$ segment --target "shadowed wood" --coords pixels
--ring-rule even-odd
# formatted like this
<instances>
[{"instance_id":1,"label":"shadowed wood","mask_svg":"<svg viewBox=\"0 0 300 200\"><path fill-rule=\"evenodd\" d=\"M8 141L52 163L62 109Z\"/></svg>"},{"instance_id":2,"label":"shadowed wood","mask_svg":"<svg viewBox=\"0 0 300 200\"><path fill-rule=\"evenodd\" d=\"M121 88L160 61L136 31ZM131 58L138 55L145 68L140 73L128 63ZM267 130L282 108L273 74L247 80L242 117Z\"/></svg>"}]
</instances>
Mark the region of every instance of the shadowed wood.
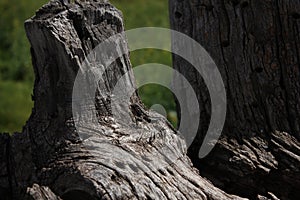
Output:
<instances>
[{"instance_id":1,"label":"shadowed wood","mask_svg":"<svg viewBox=\"0 0 300 200\"><path fill-rule=\"evenodd\" d=\"M299 68L300 56L300 42L299 25L300 2L296 0L270 0L266 1L256 0L170 0L170 11L171 27L190 36L200 43L210 54L216 63L223 77L227 93L228 111L222 137L212 153L204 159L200 160L197 156L209 123L211 112L210 98L204 82L192 67L184 60L174 55L174 68L186 76L196 91L200 105L201 115L201 120L197 138L187 152L202 174L225 191L250 198L255 198L259 195L269 196L270 192L281 199L300 199L300 193L300 141L300 72ZM177 41L173 41L175 48Z\"/></svg>"}]
</instances>

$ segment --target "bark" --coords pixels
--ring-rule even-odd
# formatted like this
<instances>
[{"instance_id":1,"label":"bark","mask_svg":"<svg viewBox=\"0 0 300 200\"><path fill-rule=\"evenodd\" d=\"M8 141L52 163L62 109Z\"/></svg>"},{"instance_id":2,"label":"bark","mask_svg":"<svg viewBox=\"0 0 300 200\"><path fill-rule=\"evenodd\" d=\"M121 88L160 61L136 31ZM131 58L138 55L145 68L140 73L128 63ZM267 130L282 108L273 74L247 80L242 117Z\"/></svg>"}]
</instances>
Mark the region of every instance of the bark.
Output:
<instances>
[{"instance_id":1,"label":"bark","mask_svg":"<svg viewBox=\"0 0 300 200\"><path fill-rule=\"evenodd\" d=\"M81 67L82 62L92 49L112 35L124 31L122 16L120 12L105 0L83 1L70 2L65 0L52 0L37 11L34 17L26 21L25 27L31 46L32 60L36 78L33 93L34 107L31 115L21 134L17 133L12 136L6 135L0 135L0 161L1 168L0 185L0 195L2 199L62 199L66 200L95 199L222 199L243 199L236 196L230 195L215 187L208 181L200 176L186 155L186 147L184 141L164 117L145 109L135 92L130 99L131 117L130 122L124 122L120 119L114 119L111 109L111 98L110 93L119 78L131 68L128 54L123 55L111 64L106 72L95 93L98 125L92 122L93 116L82 116L87 120L85 124L80 124L80 131L84 130L88 138L93 145L93 150L84 144L84 138L79 137L79 130L74 126L75 120L72 111L72 91L76 75ZM122 48L127 48L126 41L114 41L112 50L116 51ZM134 83L132 74L124 82L124 87ZM91 105L83 105L88 110Z\"/></svg>"},{"instance_id":2,"label":"bark","mask_svg":"<svg viewBox=\"0 0 300 200\"><path fill-rule=\"evenodd\" d=\"M61 198L55 195L49 188L44 186L42 187L36 184L35 183L32 187L27 189L28 196L29 194L31 198L31 199L38 200L61 200ZM78 193L77 194L78 196Z\"/></svg>"},{"instance_id":3,"label":"bark","mask_svg":"<svg viewBox=\"0 0 300 200\"><path fill-rule=\"evenodd\" d=\"M201 112L201 121L197 137L189 149L189 154L194 164L200 169L200 173L221 188L228 192L255 199L259 195L270 196L269 191L281 199L300 199L300 193L300 150L300 125L300 103L299 99L300 91L299 67L300 57L300 36L299 32L300 22L300 2L296 0L270 0L266 1L254 0L170 0L170 11L171 27L190 36L200 43L210 54L219 68L225 84L228 105L226 121L221 138L212 152L205 158L200 160L197 156L208 126L211 114L211 107L210 98L203 80L189 64L174 54L174 68L187 77L197 93ZM173 41L174 49L179 44Z\"/></svg>"}]
</instances>

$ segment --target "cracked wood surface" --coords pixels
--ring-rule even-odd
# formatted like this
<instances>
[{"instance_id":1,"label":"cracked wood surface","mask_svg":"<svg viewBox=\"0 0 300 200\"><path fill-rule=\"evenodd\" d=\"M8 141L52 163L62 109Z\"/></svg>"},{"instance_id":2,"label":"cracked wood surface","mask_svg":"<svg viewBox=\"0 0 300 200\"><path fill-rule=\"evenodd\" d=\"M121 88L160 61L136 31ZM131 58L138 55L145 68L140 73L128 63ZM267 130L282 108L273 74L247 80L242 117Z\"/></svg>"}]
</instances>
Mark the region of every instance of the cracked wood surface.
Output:
<instances>
[{"instance_id":1,"label":"cracked wood surface","mask_svg":"<svg viewBox=\"0 0 300 200\"><path fill-rule=\"evenodd\" d=\"M202 175L208 178L215 184L226 191L252 199L262 195L270 197L269 192L281 199L300 199L300 193L300 141L300 58L300 36L299 32L300 22L300 2L296 0L269 0L265 1L257 0L170 0L170 11L171 27L176 30L187 34L199 42L209 53L216 63L223 77L227 93L228 111L224 130L221 139L211 154L201 161L196 157L207 129L210 118L210 99L205 84L193 68L184 60L174 55L174 68L186 76L196 90L200 104L201 116L200 127L197 138L189 149L189 154ZM172 43L176 47L176 40Z\"/></svg>"},{"instance_id":2,"label":"cracked wood surface","mask_svg":"<svg viewBox=\"0 0 300 200\"><path fill-rule=\"evenodd\" d=\"M33 93L34 106L31 116L24 128L23 133L17 133L12 136L0 135L1 155L0 197L4 199L33 199L37 200L48 199L78 200L111 199L216 199L243 199L237 196L230 195L215 187L207 180L201 177L186 155L186 147L184 141L180 136L169 124L165 118L144 108L137 94L133 94L130 100L132 116L131 122L124 125L121 120L116 120L111 113L109 102L109 94L101 93L102 89L106 91L111 91L119 77L131 68L128 54L122 56L113 63L103 78L104 82L100 83L95 97L96 102L98 125L88 122L81 125L82 130L88 135L89 143L83 144L75 127L72 115L72 91L75 78L81 63L90 51L100 43L109 37L124 30L121 13L105 0L83 1L76 1L72 3L66 0L52 0L37 11L34 17L26 21L25 26L31 46L32 60L36 78ZM133 84L134 80L132 75L126 79L126 84ZM116 41L115 46L121 47ZM86 105L87 110L91 105ZM123 41L126 49L126 41Z\"/></svg>"}]
</instances>

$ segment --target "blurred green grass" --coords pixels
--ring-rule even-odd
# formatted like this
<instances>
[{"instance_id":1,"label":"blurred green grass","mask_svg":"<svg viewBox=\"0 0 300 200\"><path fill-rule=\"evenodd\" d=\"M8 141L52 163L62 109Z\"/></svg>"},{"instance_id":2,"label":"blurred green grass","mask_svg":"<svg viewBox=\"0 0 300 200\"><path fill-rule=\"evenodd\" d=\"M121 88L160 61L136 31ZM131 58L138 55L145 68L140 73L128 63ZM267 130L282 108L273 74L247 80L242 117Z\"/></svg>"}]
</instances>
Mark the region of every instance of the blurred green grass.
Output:
<instances>
[{"instance_id":1,"label":"blurred green grass","mask_svg":"<svg viewBox=\"0 0 300 200\"><path fill-rule=\"evenodd\" d=\"M1 90L0 97L1 101L0 102L0 122L1 132L8 132L12 133L16 131L20 131L28 118L30 114L33 103L31 100L31 93L32 89L31 85L25 82L5 81L0 81L0 92Z\"/></svg>"},{"instance_id":2,"label":"blurred green grass","mask_svg":"<svg viewBox=\"0 0 300 200\"><path fill-rule=\"evenodd\" d=\"M33 72L31 64L30 47L26 37L23 25L24 21L32 16L38 8L48 1L45 0L0 0L0 11L1 15L0 22L0 111L0 132L10 132L21 131L23 126L30 115L33 104L31 100L33 81ZM124 18L126 30L147 26L169 28L168 5L168 0L111 0L112 4L122 11ZM143 102L149 108L155 104L161 104L166 110L168 114L168 118L176 127L177 119L175 108L175 103L171 92L167 89L161 86L155 85L146 85L139 89L139 93ZM136 66L148 63L159 63L171 66L171 54L167 52L152 49L138 50L130 53L131 61L133 66ZM155 76L149 72L148 76Z\"/></svg>"},{"instance_id":3,"label":"blurred green grass","mask_svg":"<svg viewBox=\"0 0 300 200\"><path fill-rule=\"evenodd\" d=\"M47 0L1 0L0 3L0 80L0 132L7 132L11 133L21 131L23 126L30 115L33 104L31 98L33 83L33 69L31 63L30 50L30 46L27 40L23 24L25 20L31 17L40 6L47 2Z\"/></svg>"}]
</instances>

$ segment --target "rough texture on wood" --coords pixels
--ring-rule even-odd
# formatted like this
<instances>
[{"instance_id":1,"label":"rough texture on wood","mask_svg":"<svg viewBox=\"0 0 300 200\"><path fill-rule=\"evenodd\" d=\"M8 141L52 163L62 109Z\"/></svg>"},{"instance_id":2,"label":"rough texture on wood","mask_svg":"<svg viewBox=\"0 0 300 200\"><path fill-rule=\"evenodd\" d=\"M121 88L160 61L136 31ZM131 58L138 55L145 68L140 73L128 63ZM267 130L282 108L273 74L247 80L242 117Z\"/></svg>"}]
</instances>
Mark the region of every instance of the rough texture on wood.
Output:
<instances>
[{"instance_id":1,"label":"rough texture on wood","mask_svg":"<svg viewBox=\"0 0 300 200\"><path fill-rule=\"evenodd\" d=\"M210 98L205 85L203 81L186 61L174 55L174 67L187 77L196 90L200 104L201 120L197 138L189 149L189 155L200 170L201 174L207 177L216 185L228 192L255 199L259 195L268 196L269 191L281 199L300 199L300 134L300 72L299 68L300 56L300 36L299 32L300 22L300 2L296 0L270 0L266 1L256 0L170 0L170 15L172 28L187 34L199 42L210 54L217 64L224 80L227 93L228 107L226 122L222 137L212 153L203 160L199 160L197 156L210 119Z\"/></svg>"},{"instance_id":2,"label":"rough texture on wood","mask_svg":"<svg viewBox=\"0 0 300 200\"><path fill-rule=\"evenodd\" d=\"M114 118L109 108L110 96L100 93L103 88L107 91L111 91L117 79L131 68L128 54L117 59L111 66L103 78L104 82L99 85L98 92L95 98L99 124L95 125L91 123L81 124L81 128L86 131L93 149L85 145L77 132L72 114L72 91L75 78L81 63L91 50L107 38L124 30L121 13L106 1L102 0L69 2L65 0L52 0L37 11L36 15L25 23L26 32L31 44L32 59L36 78L33 97L34 103L32 114L26 125L22 134L16 134L11 138L6 135L0 135L1 154L1 198L14 199L23 199L29 197L35 199L62 199L66 200L123 199L216 199L243 199L236 196L230 195L215 187L208 181L200 176L186 155L186 149L184 141L162 116L144 109L137 95L133 94L130 101L132 116L131 123L125 124ZM126 84L133 84L133 77L131 76L126 80ZM116 40L115 47L121 47ZM141 113L146 116L140 118Z\"/></svg>"},{"instance_id":3,"label":"rough texture on wood","mask_svg":"<svg viewBox=\"0 0 300 200\"><path fill-rule=\"evenodd\" d=\"M61 200L61 198L55 195L48 187L42 186L42 187L36 184L35 183L32 187L27 189L27 192L30 197L27 198L30 198L31 196L31 199L36 200Z\"/></svg>"}]
</instances>

